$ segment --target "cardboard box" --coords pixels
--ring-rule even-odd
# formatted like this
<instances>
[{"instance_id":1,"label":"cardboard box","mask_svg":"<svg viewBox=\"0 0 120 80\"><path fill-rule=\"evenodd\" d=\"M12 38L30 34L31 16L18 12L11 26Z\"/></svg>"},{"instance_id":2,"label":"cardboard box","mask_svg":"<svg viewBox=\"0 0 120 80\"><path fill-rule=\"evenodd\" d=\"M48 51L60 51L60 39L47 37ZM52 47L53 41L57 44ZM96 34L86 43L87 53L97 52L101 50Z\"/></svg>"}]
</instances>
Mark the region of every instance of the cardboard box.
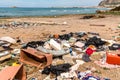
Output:
<instances>
[{"instance_id":1,"label":"cardboard box","mask_svg":"<svg viewBox=\"0 0 120 80\"><path fill-rule=\"evenodd\" d=\"M52 62L52 55L47 53L43 53L32 48L28 48L26 49L22 49L20 55L20 61L26 64L30 64L30 65L38 67L38 66L42 65L42 67L44 67L49 66Z\"/></svg>"}]
</instances>

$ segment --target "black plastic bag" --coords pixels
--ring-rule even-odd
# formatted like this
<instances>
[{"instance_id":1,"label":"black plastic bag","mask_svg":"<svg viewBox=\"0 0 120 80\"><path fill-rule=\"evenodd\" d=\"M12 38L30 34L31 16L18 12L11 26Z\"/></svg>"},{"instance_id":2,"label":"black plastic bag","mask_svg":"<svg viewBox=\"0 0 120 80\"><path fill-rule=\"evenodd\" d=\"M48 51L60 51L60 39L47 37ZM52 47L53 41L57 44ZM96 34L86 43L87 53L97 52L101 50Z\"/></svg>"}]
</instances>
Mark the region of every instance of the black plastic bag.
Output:
<instances>
[{"instance_id":1,"label":"black plastic bag","mask_svg":"<svg viewBox=\"0 0 120 80\"><path fill-rule=\"evenodd\" d=\"M91 38L85 43L85 46L94 45L96 47L103 46L106 42L101 40L101 38L98 38L95 36Z\"/></svg>"},{"instance_id":2,"label":"black plastic bag","mask_svg":"<svg viewBox=\"0 0 120 80\"><path fill-rule=\"evenodd\" d=\"M68 40L72 37L74 33L70 32L72 33L60 35L59 38L62 40Z\"/></svg>"},{"instance_id":3,"label":"black plastic bag","mask_svg":"<svg viewBox=\"0 0 120 80\"><path fill-rule=\"evenodd\" d=\"M23 47L21 48L28 48L26 47L37 48L39 46L43 46L45 42L43 41L31 41L33 42L29 42Z\"/></svg>"},{"instance_id":4,"label":"black plastic bag","mask_svg":"<svg viewBox=\"0 0 120 80\"><path fill-rule=\"evenodd\" d=\"M49 69L49 67L45 67L43 71L42 70L42 74L47 74L47 75L51 73L56 74L54 75L59 76L61 73L69 71L69 68L72 66L68 63L64 64L62 64L54 66L51 65Z\"/></svg>"},{"instance_id":5,"label":"black plastic bag","mask_svg":"<svg viewBox=\"0 0 120 80\"><path fill-rule=\"evenodd\" d=\"M120 44L112 44L112 46L109 46L109 49L112 50L116 50L120 49Z\"/></svg>"}]
</instances>

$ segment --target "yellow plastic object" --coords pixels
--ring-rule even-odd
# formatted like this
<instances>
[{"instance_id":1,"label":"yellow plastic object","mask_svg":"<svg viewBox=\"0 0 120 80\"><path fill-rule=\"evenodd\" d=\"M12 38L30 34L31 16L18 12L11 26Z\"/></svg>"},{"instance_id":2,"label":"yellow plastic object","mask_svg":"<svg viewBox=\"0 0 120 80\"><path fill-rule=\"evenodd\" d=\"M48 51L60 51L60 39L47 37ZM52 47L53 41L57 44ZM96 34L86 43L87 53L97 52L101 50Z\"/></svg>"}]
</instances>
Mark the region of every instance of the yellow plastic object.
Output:
<instances>
[{"instance_id":1,"label":"yellow plastic object","mask_svg":"<svg viewBox=\"0 0 120 80\"><path fill-rule=\"evenodd\" d=\"M19 66L21 64L17 64L15 61L12 65L13 66Z\"/></svg>"}]
</instances>

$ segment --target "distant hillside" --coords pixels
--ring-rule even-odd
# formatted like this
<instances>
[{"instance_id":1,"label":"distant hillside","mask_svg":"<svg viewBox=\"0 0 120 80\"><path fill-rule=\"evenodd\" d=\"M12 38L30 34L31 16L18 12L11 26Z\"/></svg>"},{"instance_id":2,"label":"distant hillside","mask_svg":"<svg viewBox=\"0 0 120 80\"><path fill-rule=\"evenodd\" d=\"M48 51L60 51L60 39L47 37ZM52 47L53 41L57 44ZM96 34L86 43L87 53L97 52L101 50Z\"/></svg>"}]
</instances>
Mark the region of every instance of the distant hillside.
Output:
<instances>
[{"instance_id":1,"label":"distant hillside","mask_svg":"<svg viewBox=\"0 0 120 80\"><path fill-rule=\"evenodd\" d=\"M100 2L99 5L99 6L108 7L113 7L120 6L120 0L104 0Z\"/></svg>"}]
</instances>

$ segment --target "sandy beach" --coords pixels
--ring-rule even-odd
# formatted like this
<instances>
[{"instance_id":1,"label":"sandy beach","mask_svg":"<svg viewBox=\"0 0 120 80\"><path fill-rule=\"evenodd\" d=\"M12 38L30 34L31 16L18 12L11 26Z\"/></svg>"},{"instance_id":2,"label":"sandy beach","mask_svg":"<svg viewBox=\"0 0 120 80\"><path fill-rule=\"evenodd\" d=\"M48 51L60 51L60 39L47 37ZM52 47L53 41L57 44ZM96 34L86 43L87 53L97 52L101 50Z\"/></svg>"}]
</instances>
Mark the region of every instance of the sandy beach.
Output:
<instances>
[{"instance_id":1,"label":"sandy beach","mask_svg":"<svg viewBox=\"0 0 120 80\"><path fill-rule=\"evenodd\" d=\"M110 39L113 40L113 36L117 36L120 35L120 31L117 29L119 24L120 24L120 16L108 15L105 16L105 18L96 18L86 19L82 19L84 15L67 15L69 16L53 17L43 17L33 18L35 17L29 18L31 17L27 18L17 18L5 19L1 19L2 24L3 23L14 22L12 21L21 22L29 22L36 23L40 23L42 24L38 26L26 27L21 27L23 26L17 27L9 27L5 29L0 28L0 33L1 31L0 37L5 36L10 36L14 38L19 37L24 41L26 42L34 40L38 40L43 39L41 38L45 36L43 35L56 34L62 34L72 32L82 32L80 31L92 32L99 33L101 37L102 38L106 39ZM62 31L63 30L65 31Z\"/></svg>"},{"instance_id":2,"label":"sandy beach","mask_svg":"<svg viewBox=\"0 0 120 80\"><path fill-rule=\"evenodd\" d=\"M7 36L9 36L15 38L19 37L21 39L26 43L30 41L44 40L45 39L51 34L63 34L71 32L79 32L83 31L88 32L92 32L99 33L101 38L110 40L114 40L114 36L120 36L120 28L119 30L118 26L120 23L120 16L110 15L102 15L106 17L104 18L96 18L86 19L82 19L84 15L65 15L67 16L63 16L45 17L36 17L18 18L12 18L0 19L2 24L3 23L14 22L14 21L19 22L26 22L37 23L41 23L41 25L35 26L28 27L30 26L25 27L19 26L21 27L16 27L0 28L0 37ZM105 70L92 62L88 62L90 63L85 63L85 65L80 66L79 70L84 70L85 67L89 66L94 67L101 72L100 74L96 73L98 75L104 77L110 78L112 80L119 80L120 78L120 72L119 74L120 68L111 69L109 70ZM37 77L39 77L38 75Z\"/></svg>"}]
</instances>

